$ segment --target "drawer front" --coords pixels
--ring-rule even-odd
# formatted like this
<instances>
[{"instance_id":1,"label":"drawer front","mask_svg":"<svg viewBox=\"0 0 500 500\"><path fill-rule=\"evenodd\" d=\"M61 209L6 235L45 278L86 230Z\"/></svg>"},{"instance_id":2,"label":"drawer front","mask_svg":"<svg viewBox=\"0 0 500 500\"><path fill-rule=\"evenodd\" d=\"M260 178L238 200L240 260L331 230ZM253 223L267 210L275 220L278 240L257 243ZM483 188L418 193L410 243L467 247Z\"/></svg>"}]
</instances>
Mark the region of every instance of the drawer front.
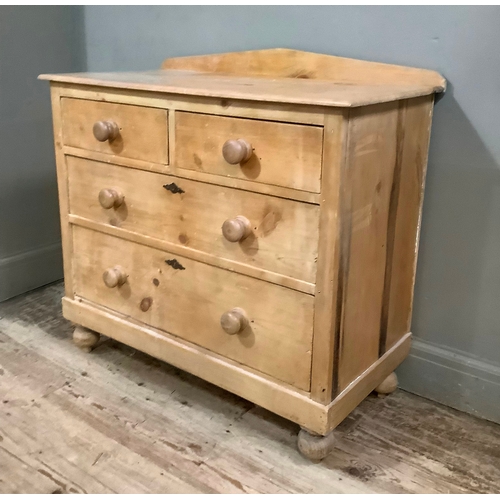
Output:
<instances>
[{"instance_id":1,"label":"drawer front","mask_svg":"<svg viewBox=\"0 0 500 500\"><path fill-rule=\"evenodd\" d=\"M211 266L84 228L75 226L73 232L73 270L75 289L77 295L196 344L304 390L309 390L313 317L313 297L293 290ZM224 314L226 328L235 326L225 314L236 308L242 308L249 324L238 333L229 334L221 327L221 318ZM120 265L122 271L127 277L124 284L110 288L104 284L103 273ZM118 280L109 282L114 271L107 274L108 285L114 285Z\"/></svg>"},{"instance_id":2,"label":"drawer front","mask_svg":"<svg viewBox=\"0 0 500 500\"><path fill-rule=\"evenodd\" d=\"M71 98L61 98L63 140L64 144L68 146L139 160L163 164L168 164L168 154L167 111L160 109ZM108 134L102 124L96 133L101 135L99 141L94 134L94 125L99 122L114 123L118 127L119 133L115 139L105 139Z\"/></svg>"},{"instance_id":3,"label":"drawer front","mask_svg":"<svg viewBox=\"0 0 500 500\"><path fill-rule=\"evenodd\" d=\"M131 231L220 257L311 283L315 283L319 225L319 206L185 179L67 156L70 212L75 215ZM232 242L224 238L222 228L225 221L232 221L239 216L245 217L251 225L251 233L240 241ZM116 208L103 208L99 201L100 191L110 189L123 194L123 203Z\"/></svg>"},{"instance_id":4,"label":"drawer front","mask_svg":"<svg viewBox=\"0 0 500 500\"><path fill-rule=\"evenodd\" d=\"M231 177L318 193L320 189L323 129L320 127L207 115L185 112L175 112L175 163L177 167L202 172ZM234 164L228 162L223 155L223 146L228 141L243 139L253 150L249 160ZM225 154L232 161L237 161L239 145L228 144Z\"/></svg>"}]
</instances>

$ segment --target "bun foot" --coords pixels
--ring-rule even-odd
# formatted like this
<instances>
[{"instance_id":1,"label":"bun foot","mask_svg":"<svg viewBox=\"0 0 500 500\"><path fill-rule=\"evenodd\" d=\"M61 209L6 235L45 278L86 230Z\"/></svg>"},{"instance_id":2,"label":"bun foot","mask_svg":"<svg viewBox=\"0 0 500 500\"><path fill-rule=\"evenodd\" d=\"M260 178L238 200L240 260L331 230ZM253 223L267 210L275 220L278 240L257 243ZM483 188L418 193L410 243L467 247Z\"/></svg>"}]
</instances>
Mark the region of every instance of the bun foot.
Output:
<instances>
[{"instance_id":1,"label":"bun foot","mask_svg":"<svg viewBox=\"0 0 500 500\"><path fill-rule=\"evenodd\" d=\"M304 429L300 429L298 436L298 448L301 454L313 461L320 461L326 457L334 448L334 437L332 432L325 436L311 433Z\"/></svg>"},{"instance_id":2,"label":"bun foot","mask_svg":"<svg viewBox=\"0 0 500 500\"><path fill-rule=\"evenodd\" d=\"M398 380L395 372L393 372L385 379L375 388L375 392L377 393L379 397L383 397L393 392L397 389L398 385Z\"/></svg>"},{"instance_id":3,"label":"bun foot","mask_svg":"<svg viewBox=\"0 0 500 500\"><path fill-rule=\"evenodd\" d=\"M75 344L77 346L85 352L89 352L93 349L100 339L100 335L97 333L81 326L76 326L74 330L73 337L73 341Z\"/></svg>"}]
</instances>

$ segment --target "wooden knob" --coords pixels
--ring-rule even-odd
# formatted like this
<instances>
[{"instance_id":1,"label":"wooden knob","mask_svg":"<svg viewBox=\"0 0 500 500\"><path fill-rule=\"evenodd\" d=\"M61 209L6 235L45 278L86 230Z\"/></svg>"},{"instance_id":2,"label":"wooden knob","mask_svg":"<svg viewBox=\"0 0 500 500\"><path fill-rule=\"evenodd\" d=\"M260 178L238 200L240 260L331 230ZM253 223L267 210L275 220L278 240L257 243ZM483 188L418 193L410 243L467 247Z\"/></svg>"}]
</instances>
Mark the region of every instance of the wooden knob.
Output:
<instances>
[{"instance_id":1,"label":"wooden knob","mask_svg":"<svg viewBox=\"0 0 500 500\"><path fill-rule=\"evenodd\" d=\"M127 275L124 269L120 266L116 266L107 270L103 274L103 280L105 284L108 288L121 287L127 280Z\"/></svg>"},{"instance_id":2,"label":"wooden knob","mask_svg":"<svg viewBox=\"0 0 500 500\"><path fill-rule=\"evenodd\" d=\"M98 197L99 202L102 207L106 209L117 208L124 203L124 196L121 192L116 189L112 188L105 188L100 191Z\"/></svg>"},{"instance_id":3,"label":"wooden knob","mask_svg":"<svg viewBox=\"0 0 500 500\"><path fill-rule=\"evenodd\" d=\"M93 128L93 132L94 136L97 140L101 142L110 141L114 140L119 134L119 127L115 122L111 121L99 121L94 124Z\"/></svg>"},{"instance_id":4,"label":"wooden knob","mask_svg":"<svg viewBox=\"0 0 500 500\"><path fill-rule=\"evenodd\" d=\"M246 217L242 216L238 216L236 217L225 221L222 226L222 233L225 239L231 242L237 242L242 240L250 235L251 231L251 226L250 222Z\"/></svg>"},{"instance_id":5,"label":"wooden knob","mask_svg":"<svg viewBox=\"0 0 500 500\"><path fill-rule=\"evenodd\" d=\"M98 198L100 204L104 209L117 208L124 203L124 195L119 191L115 189L111 188L102 189L99 193Z\"/></svg>"},{"instance_id":6,"label":"wooden knob","mask_svg":"<svg viewBox=\"0 0 500 500\"><path fill-rule=\"evenodd\" d=\"M222 154L224 158L228 163L233 164L237 164L245 162L249 160L253 152L252 145L243 139L238 139L236 140L229 140L225 142L222 148Z\"/></svg>"},{"instance_id":7,"label":"wooden knob","mask_svg":"<svg viewBox=\"0 0 500 500\"><path fill-rule=\"evenodd\" d=\"M234 308L231 310L226 312L221 316L220 323L223 330L227 333L233 335L238 333L244 330L249 324L247 316L244 310L240 308Z\"/></svg>"}]
</instances>

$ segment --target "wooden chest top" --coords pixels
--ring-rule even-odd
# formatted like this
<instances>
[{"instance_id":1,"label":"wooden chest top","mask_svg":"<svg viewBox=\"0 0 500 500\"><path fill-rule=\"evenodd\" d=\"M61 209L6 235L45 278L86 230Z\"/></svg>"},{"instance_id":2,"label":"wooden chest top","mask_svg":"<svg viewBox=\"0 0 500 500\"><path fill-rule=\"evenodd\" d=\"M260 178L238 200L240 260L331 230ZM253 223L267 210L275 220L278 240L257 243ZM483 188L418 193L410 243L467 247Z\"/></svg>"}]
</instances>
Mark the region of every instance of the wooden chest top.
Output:
<instances>
[{"instance_id":1,"label":"wooden chest top","mask_svg":"<svg viewBox=\"0 0 500 500\"><path fill-rule=\"evenodd\" d=\"M336 107L354 107L416 97L444 91L447 83L442 76L433 71L284 49L267 50L169 59L165 60L161 70L155 71L113 73L93 73L42 75L40 78L59 82L172 94L235 99L243 100Z\"/></svg>"}]
</instances>

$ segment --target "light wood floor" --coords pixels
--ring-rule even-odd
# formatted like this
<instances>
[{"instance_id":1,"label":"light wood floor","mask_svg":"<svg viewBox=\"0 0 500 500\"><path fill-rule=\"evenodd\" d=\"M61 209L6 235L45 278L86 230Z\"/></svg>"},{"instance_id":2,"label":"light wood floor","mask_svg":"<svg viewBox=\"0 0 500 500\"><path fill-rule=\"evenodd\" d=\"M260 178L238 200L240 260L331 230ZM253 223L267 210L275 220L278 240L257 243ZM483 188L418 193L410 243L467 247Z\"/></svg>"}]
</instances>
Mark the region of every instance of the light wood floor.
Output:
<instances>
[{"instance_id":1,"label":"light wood floor","mask_svg":"<svg viewBox=\"0 0 500 500\"><path fill-rule=\"evenodd\" d=\"M338 429L338 449L320 464L311 464L296 451L297 426L252 404L174 368L106 338L90 355L79 351L70 340L72 326L60 316L62 285L56 284L9 301L0 305L0 493L64 493L69 492L112 493L257 492L348 493L418 492L425 493L500 492L500 426L477 419L399 390L383 400L370 396Z\"/></svg>"}]
</instances>

